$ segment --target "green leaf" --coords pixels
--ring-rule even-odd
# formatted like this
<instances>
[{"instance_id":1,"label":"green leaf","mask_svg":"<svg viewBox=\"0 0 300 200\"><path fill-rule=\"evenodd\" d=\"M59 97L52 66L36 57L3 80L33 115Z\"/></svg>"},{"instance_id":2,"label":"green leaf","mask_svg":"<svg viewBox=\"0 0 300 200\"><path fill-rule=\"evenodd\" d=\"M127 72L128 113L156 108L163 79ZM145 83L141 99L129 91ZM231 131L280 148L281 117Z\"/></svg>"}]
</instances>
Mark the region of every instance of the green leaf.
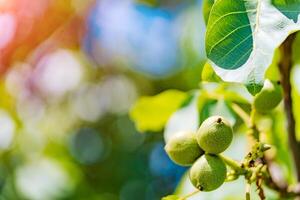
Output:
<instances>
[{"instance_id":1,"label":"green leaf","mask_svg":"<svg viewBox=\"0 0 300 200\"><path fill-rule=\"evenodd\" d=\"M272 0L272 4L278 9L287 17L291 19L296 23L298 19L298 17L300 13L300 0Z\"/></svg>"},{"instance_id":2,"label":"green leaf","mask_svg":"<svg viewBox=\"0 0 300 200\"><path fill-rule=\"evenodd\" d=\"M211 11L207 28L206 37L206 47L207 57L220 67L226 69L234 69L238 68L246 62L250 55L253 48L253 39L251 27L248 15L249 12L253 12L256 10L247 10L244 3L244 0L224 0L220 1L217 1L213 6Z\"/></svg>"},{"instance_id":3,"label":"green leaf","mask_svg":"<svg viewBox=\"0 0 300 200\"><path fill-rule=\"evenodd\" d=\"M265 76L266 79L271 79L269 80L277 81L281 79L280 71L279 70L278 66L280 59L280 53L279 49L276 49L274 53L273 59L271 64L267 70ZM299 55L298 53L293 50L294 53L293 54ZM296 41L295 42L296 44Z\"/></svg>"},{"instance_id":4,"label":"green leaf","mask_svg":"<svg viewBox=\"0 0 300 200\"><path fill-rule=\"evenodd\" d=\"M300 30L300 19L296 23L287 16L283 14L284 9L278 10L279 3L276 4L277 8L267 0L253 0L249 1L241 0L218 0L213 4L208 21L206 36L206 52L212 66L216 72L224 81L244 83L248 85L257 84L263 84L265 72L272 62L274 51L286 38L291 33ZM292 16L294 20L298 16L298 10ZM299 4L292 4L297 8ZM289 5L292 3L285 3Z\"/></svg>"},{"instance_id":5,"label":"green leaf","mask_svg":"<svg viewBox=\"0 0 300 200\"><path fill-rule=\"evenodd\" d=\"M162 198L162 200L181 200L181 198L179 196L175 195L169 195L167 196Z\"/></svg>"},{"instance_id":6,"label":"green leaf","mask_svg":"<svg viewBox=\"0 0 300 200\"><path fill-rule=\"evenodd\" d=\"M202 12L203 10L203 15L205 23L206 24L207 24L209 17L211 9L214 3L214 0L203 0L203 3L202 10L203 8Z\"/></svg>"},{"instance_id":7,"label":"green leaf","mask_svg":"<svg viewBox=\"0 0 300 200\"><path fill-rule=\"evenodd\" d=\"M222 81L218 75L216 74L211 65L207 62L204 66L202 72L202 81L213 82L218 82Z\"/></svg>"},{"instance_id":8,"label":"green leaf","mask_svg":"<svg viewBox=\"0 0 300 200\"><path fill-rule=\"evenodd\" d=\"M292 48L293 54L293 58L292 58L294 63L297 64L299 64L300 62L300 55L299 57L300 53L300 32L298 32L295 39L293 43L293 50Z\"/></svg>"},{"instance_id":9,"label":"green leaf","mask_svg":"<svg viewBox=\"0 0 300 200\"><path fill-rule=\"evenodd\" d=\"M204 83L202 84L201 85L201 96L200 98L202 102L203 100L201 99L210 99L215 100L226 99L227 101L231 101L237 103L245 104L249 104L250 102L251 96L244 86L242 84L224 83L217 83L219 84L211 83ZM213 85L217 86L214 89Z\"/></svg>"},{"instance_id":10,"label":"green leaf","mask_svg":"<svg viewBox=\"0 0 300 200\"><path fill-rule=\"evenodd\" d=\"M183 92L176 90L169 90L159 94L155 96L147 97L141 97L135 104L132 108L130 112L130 118L134 121L136 126L138 130L142 132L149 131L161 131L171 115L188 99L189 95Z\"/></svg>"},{"instance_id":11,"label":"green leaf","mask_svg":"<svg viewBox=\"0 0 300 200\"><path fill-rule=\"evenodd\" d=\"M243 92L242 90L238 91L235 91L229 90L233 87L227 87L228 89L222 92L222 94L227 101L235 102L236 103L249 104L249 99L246 94L239 93L240 91L242 92Z\"/></svg>"}]
</instances>

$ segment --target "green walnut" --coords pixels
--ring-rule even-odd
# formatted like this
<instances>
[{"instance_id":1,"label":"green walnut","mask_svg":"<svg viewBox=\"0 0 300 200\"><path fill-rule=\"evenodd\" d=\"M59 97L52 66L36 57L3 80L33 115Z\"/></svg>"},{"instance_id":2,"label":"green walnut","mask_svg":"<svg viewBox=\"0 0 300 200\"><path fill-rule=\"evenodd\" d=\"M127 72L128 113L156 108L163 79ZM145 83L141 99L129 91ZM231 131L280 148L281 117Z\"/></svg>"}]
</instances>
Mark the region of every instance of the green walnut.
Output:
<instances>
[{"instance_id":1,"label":"green walnut","mask_svg":"<svg viewBox=\"0 0 300 200\"><path fill-rule=\"evenodd\" d=\"M230 124L227 120L220 116L214 116L207 118L201 125L196 135L199 146L206 152L212 154L218 154L226 150L232 141L233 136L233 132L232 128Z\"/></svg>"},{"instance_id":2,"label":"green walnut","mask_svg":"<svg viewBox=\"0 0 300 200\"><path fill-rule=\"evenodd\" d=\"M191 132L181 132L172 137L167 143L165 147L165 149L167 153L171 160L179 165L185 166L189 166L193 164L200 156L204 154L204 152L199 146L195 137L195 133Z\"/></svg>"},{"instance_id":3,"label":"green walnut","mask_svg":"<svg viewBox=\"0 0 300 200\"><path fill-rule=\"evenodd\" d=\"M257 111L260 113L266 113L272 110L273 109L281 102L282 98L282 93L280 85L280 82L271 82L269 79L265 80L264 85L262 89L254 98L254 104L253 104L256 111Z\"/></svg>"},{"instance_id":4,"label":"green walnut","mask_svg":"<svg viewBox=\"0 0 300 200\"><path fill-rule=\"evenodd\" d=\"M226 178L227 171L226 166L222 159L216 155L212 155L206 154L202 156L192 165L192 166L190 170L189 175L191 181L194 186L201 191L211 191L216 189L220 187L224 182Z\"/></svg>"}]
</instances>

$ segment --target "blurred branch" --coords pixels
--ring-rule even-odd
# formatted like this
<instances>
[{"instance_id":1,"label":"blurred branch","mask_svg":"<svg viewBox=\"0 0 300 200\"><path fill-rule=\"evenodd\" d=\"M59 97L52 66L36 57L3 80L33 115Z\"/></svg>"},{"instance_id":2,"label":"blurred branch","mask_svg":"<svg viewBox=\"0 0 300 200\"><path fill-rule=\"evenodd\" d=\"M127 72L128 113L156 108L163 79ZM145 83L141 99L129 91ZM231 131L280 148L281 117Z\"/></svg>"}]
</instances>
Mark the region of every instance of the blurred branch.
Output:
<instances>
[{"instance_id":1,"label":"blurred branch","mask_svg":"<svg viewBox=\"0 0 300 200\"><path fill-rule=\"evenodd\" d=\"M285 111L287 120L288 137L289 143L294 161L297 177L298 182L300 182L300 145L296 138L295 121L295 119L293 113L292 90L290 79L291 75L291 70L293 65L292 56L292 46L294 39L295 41L296 33L293 33L288 37L280 47L281 54L281 58L278 65L281 75L281 82L283 90L284 102Z\"/></svg>"},{"instance_id":2,"label":"blurred branch","mask_svg":"<svg viewBox=\"0 0 300 200\"><path fill-rule=\"evenodd\" d=\"M265 200L266 198L265 193L262 186L263 179L260 178L256 180L256 183L258 194L261 200Z\"/></svg>"},{"instance_id":3,"label":"blurred branch","mask_svg":"<svg viewBox=\"0 0 300 200\"><path fill-rule=\"evenodd\" d=\"M232 103L231 106L235 113L243 120L246 125L250 128L250 117L238 104Z\"/></svg>"},{"instance_id":4,"label":"blurred branch","mask_svg":"<svg viewBox=\"0 0 300 200\"><path fill-rule=\"evenodd\" d=\"M290 188L287 183L281 180L280 179L280 183L279 183L274 179L272 174L269 169L269 165L270 166L272 161L268 159L265 156L264 161L266 161L268 167L266 168L267 172L265 175L263 180L266 186L273 190L277 191L280 195L280 197L287 198L299 197L300 195L300 188L296 186L297 187Z\"/></svg>"},{"instance_id":5,"label":"blurred branch","mask_svg":"<svg viewBox=\"0 0 300 200\"><path fill-rule=\"evenodd\" d=\"M255 123L255 119L256 112L252 105L252 109L250 115L243 110L238 104L233 103L232 102L231 107L236 114L242 119L248 128L249 129L248 134L249 144L251 148L255 143L259 141L259 131Z\"/></svg>"}]
</instances>

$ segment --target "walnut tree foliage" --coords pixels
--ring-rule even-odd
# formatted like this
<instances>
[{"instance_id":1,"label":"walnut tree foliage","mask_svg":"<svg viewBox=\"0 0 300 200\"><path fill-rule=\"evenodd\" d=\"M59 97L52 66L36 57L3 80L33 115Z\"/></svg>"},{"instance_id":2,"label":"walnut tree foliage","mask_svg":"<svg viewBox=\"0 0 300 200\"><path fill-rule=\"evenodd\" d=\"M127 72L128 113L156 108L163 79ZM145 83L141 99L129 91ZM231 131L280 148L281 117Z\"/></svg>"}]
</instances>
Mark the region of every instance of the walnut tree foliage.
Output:
<instances>
[{"instance_id":1,"label":"walnut tree foliage","mask_svg":"<svg viewBox=\"0 0 300 200\"><path fill-rule=\"evenodd\" d=\"M296 33L300 30L300 0L203 0L203 13L206 26L205 46L207 61L202 69L201 80L199 84L199 89L186 92L174 90L166 91L153 97L143 97L135 103L131 111L131 116L140 132L163 132L166 144L179 132L197 132L203 121L212 116L220 115L227 119L232 125L235 138L243 138L245 142L239 146L240 142L236 139L228 150L217 155L226 163L227 169L226 179L220 190L225 199L240 199L239 185L245 186L242 193L246 199L293 199L300 196L299 184L300 180L300 155L299 151L300 147L300 88L298 78L300 70L300 34ZM192 187L187 174L182 180L174 194L162 199L183 200L195 195L207 199L221 198L219 194L214 196L214 192L199 192L202 189ZM239 182L237 186L233 184Z\"/></svg>"}]
</instances>

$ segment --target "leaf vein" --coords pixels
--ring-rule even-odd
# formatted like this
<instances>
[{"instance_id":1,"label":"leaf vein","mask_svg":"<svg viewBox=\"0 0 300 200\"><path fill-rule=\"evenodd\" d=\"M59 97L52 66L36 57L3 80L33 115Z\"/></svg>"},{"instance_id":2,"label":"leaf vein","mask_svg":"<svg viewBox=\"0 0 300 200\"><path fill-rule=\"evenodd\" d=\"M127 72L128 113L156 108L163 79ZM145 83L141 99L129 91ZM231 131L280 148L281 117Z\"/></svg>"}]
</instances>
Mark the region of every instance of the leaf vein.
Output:
<instances>
[{"instance_id":1,"label":"leaf vein","mask_svg":"<svg viewBox=\"0 0 300 200\"><path fill-rule=\"evenodd\" d=\"M246 25L241 26L235 29L222 38L217 42L213 45L212 46L209 51L208 55L210 55L212 50L223 41L231 35L235 33L235 32L239 30L250 26L250 24L246 24Z\"/></svg>"},{"instance_id":2,"label":"leaf vein","mask_svg":"<svg viewBox=\"0 0 300 200\"><path fill-rule=\"evenodd\" d=\"M248 55L249 52L253 50L252 46L250 49L249 47L249 49L246 53L242 54L244 55L242 56L236 61L232 67L233 68L235 68L235 66L238 62L239 64L239 61L243 59L246 55Z\"/></svg>"},{"instance_id":3,"label":"leaf vein","mask_svg":"<svg viewBox=\"0 0 300 200\"><path fill-rule=\"evenodd\" d=\"M250 36L251 38L252 34L253 33L250 34L240 42L233 48L224 55L220 60L221 61L222 60L227 56L239 46L243 43L249 39Z\"/></svg>"},{"instance_id":4,"label":"leaf vein","mask_svg":"<svg viewBox=\"0 0 300 200\"><path fill-rule=\"evenodd\" d=\"M218 23L224 18L229 17L227 16L233 15L249 13L257 10L255 9L251 9L253 10L243 11L238 11L226 13L227 14L223 15L216 20L209 28L207 31L207 33L208 35L211 31L217 24Z\"/></svg>"}]
</instances>

